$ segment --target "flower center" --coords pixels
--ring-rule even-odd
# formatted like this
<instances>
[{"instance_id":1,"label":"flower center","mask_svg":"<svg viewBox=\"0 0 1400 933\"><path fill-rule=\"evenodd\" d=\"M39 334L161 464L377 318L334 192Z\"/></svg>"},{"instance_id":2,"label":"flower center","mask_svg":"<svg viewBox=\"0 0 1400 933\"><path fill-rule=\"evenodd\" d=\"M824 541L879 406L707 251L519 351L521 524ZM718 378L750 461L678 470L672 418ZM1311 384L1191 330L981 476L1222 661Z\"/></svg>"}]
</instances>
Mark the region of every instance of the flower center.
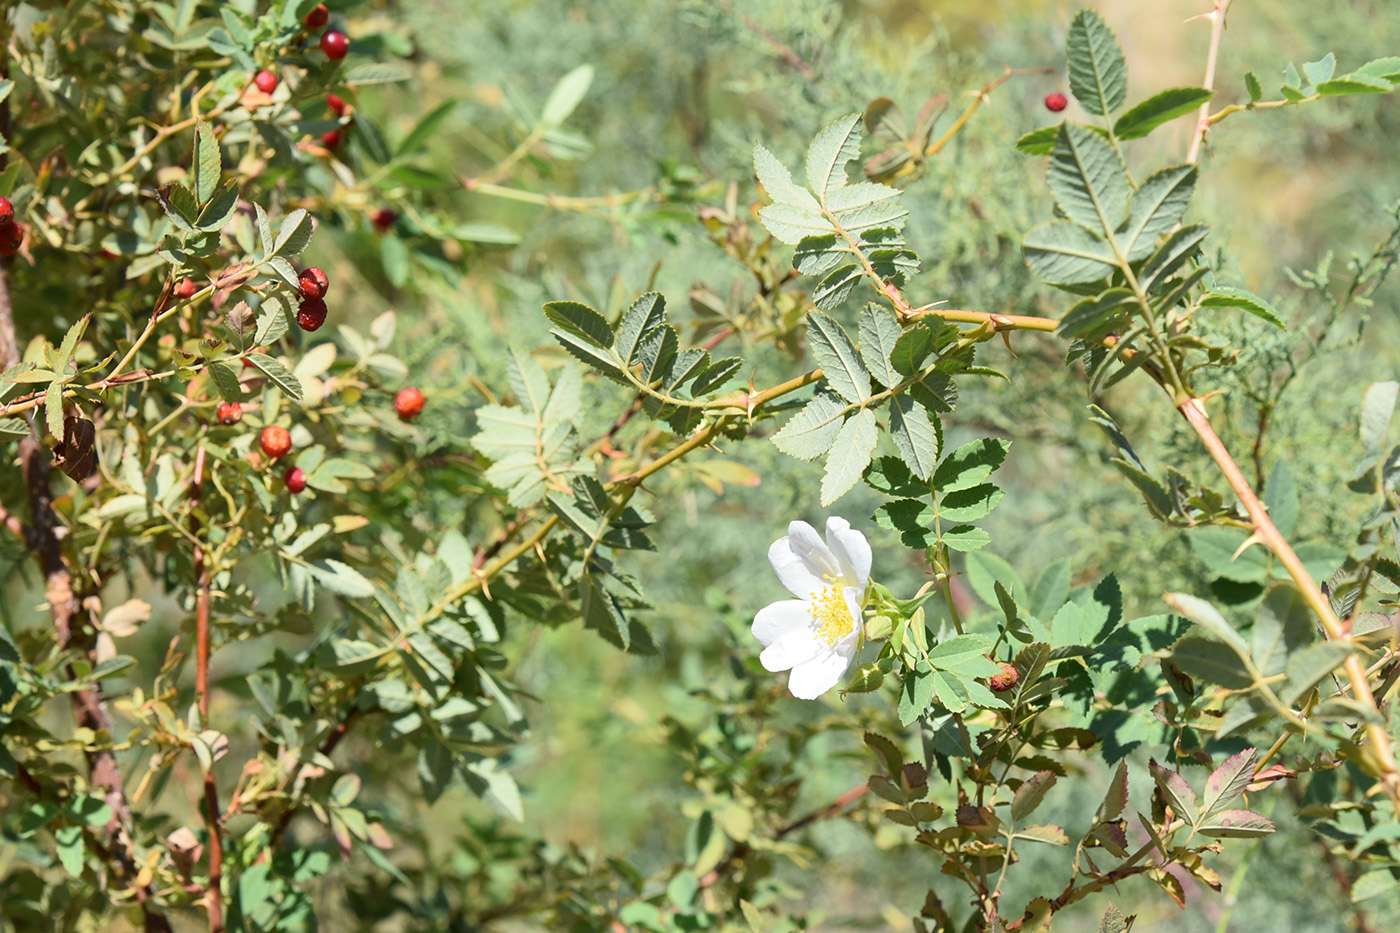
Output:
<instances>
[{"instance_id":1,"label":"flower center","mask_svg":"<svg viewBox=\"0 0 1400 933\"><path fill-rule=\"evenodd\" d=\"M814 592L809 598L811 612L818 636L834 647L842 639L851 633L855 626L844 592L844 588L837 585L830 585L819 591Z\"/></svg>"}]
</instances>

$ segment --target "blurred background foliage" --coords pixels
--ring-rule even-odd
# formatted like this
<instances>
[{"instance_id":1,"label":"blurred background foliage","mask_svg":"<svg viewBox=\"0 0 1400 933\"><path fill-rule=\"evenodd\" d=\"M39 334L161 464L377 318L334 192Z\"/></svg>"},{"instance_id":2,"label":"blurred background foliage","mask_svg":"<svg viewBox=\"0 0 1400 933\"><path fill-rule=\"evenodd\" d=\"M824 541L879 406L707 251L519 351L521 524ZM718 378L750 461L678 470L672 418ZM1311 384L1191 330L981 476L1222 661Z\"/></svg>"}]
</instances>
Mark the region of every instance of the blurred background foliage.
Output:
<instances>
[{"instance_id":1,"label":"blurred background foliage","mask_svg":"<svg viewBox=\"0 0 1400 933\"><path fill-rule=\"evenodd\" d=\"M795 165L816 129L885 95L912 117L932 94L949 97L939 131L1004 67L1058 69L1073 4L1018 0L733 0L423 0L331 5L356 31L381 33L385 52L405 57L414 79L363 90L359 104L388 140L401 140L425 112L446 108L412 172L362 172L305 257L331 273L346 322L362 331L386 308L400 313L396 348L431 399L417 453L370 515L387 543L412 551L456 528L475 541L495 534L494 518L463 507L479 478L462 460L486 386L503 386L508 345L562 363L539 308L545 300L574 297L613 316L648 287L666 294L674 319L704 327L713 304L781 319L781 304L700 220L697 208L723 210L732 185L735 221L761 242L750 158L755 140ZM532 737L506 760L525 792L525 824L504 821L459 786L430 807L393 775L369 736L346 740L346 759L362 764L387 826L420 842L419 856L395 860L416 893L360 860L315 882L325 929L369 928L362 918L397 911L375 929L426 929L427 917L457 916L453 930L508 916L522 889L603 868L605 856L622 856L649 875L684 855L695 815L725 754L762 754L775 777L802 776L794 815L824 806L870 770L852 734L822 735L828 704L751 703L755 691L775 698L779 679L759 675L748 625L757 609L780 594L762 556L791 518L816 521L816 469L762 444L734 445L649 481L657 550L630 565L657 606L648 617L659 651L648 658L618 652L575 624L512 629L509 674L531 694ZM1296 540L1349 545L1359 508L1343 485L1358 451L1355 424L1364 386L1395 374L1400 343L1400 289L1384 286L1369 307L1345 306L1321 351L1279 398L1260 441L1257 389L1283 380L1283 362L1332 306L1295 274L1331 262L1327 289L1343 293L1349 256L1369 256L1394 228L1400 117L1389 94L1232 117L1209 136L1196 212L1215 227L1221 279L1269 297L1293 325L1283 336L1253 318L1224 325L1241 354L1213 387L1227 392L1225 441L1236 452L1258 448L1263 476L1286 460L1303 502ZM1022 333L1011 340L1020 362L992 343L982 357L1010 373L1010 382L966 380L948 444L987 429L1017 440L1000 478L1010 504L988 519L992 550L1030 579L1053 560L1072 555L1077 583L1117 572L1129 616L1158 611L1164 588L1205 590L1213 583L1179 531L1147 525L1139 497L1108 462L1114 451L1086 415L1083 381L1065 370L1058 343ZM1050 121L1040 101L1059 85L1054 75L1031 75L1003 83L919 176L901 181L911 216L906 235L924 267L904 291L915 301L1009 313L1059 315L1065 304L1020 261L1021 234L1050 211L1041 162L1014 152L1017 137ZM824 851L805 865L782 863L765 891L821 929L902 929L922 901L932 867L888 826L874 834L831 820L796 838ZM1220 60L1216 106L1245 98L1242 73L1277 76L1285 64L1336 52L1344 67L1400 49L1400 5L1387 1L1247 0L1232 7ZM1230 929L1352 930L1354 920L1322 850L1281 806L1279 834L1232 848L1220 869L1226 885L1253 860ZM1126 48L1134 96L1199 81L1208 33L1202 2L1095 3ZM1143 380L1128 380L1102 398L1149 464L1213 476L1195 441ZM1185 912L1145 888L1125 888L1120 906L1140 913L1138 929L1213 930L1229 900L1189 886ZM921 584L923 567L869 517L877 499L858 488L835 508L872 538L878 580L907 595ZM594 78L563 131L499 174L557 81L580 65L592 65ZM470 225L465 254L441 253L417 225L431 209ZM1144 172L1184 153L1191 121L1182 119L1135 150ZM585 436L603 433L627 403L610 385L589 385ZM215 674L230 692L267 645L256 641L218 656ZM1063 923L1085 929L1112 897L1094 896ZM127 650L157 664L164 641L153 631ZM779 350L745 346L761 373L777 371ZM1054 800L1063 815L1094 807L1088 791ZM377 233L368 217L385 206L399 215L389 234ZM851 695L845 707L871 717L886 701ZM1025 871L1007 906L1041 892ZM769 718L734 722L736 705ZM1381 918L1400 904L1368 902ZM338 879L360 874L352 894Z\"/></svg>"}]
</instances>

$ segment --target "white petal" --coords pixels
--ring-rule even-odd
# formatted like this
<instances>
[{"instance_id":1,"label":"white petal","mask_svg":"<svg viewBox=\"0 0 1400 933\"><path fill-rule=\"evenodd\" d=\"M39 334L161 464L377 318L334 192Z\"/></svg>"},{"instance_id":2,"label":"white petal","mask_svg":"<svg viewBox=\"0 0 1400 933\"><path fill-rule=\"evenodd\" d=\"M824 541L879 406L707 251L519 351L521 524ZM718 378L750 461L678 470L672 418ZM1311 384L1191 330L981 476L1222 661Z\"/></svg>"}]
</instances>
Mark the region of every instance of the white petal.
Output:
<instances>
[{"instance_id":1,"label":"white petal","mask_svg":"<svg viewBox=\"0 0 1400 933\"><path fill-rule=\"evenodd\" d=\"M767 646L772 644L790 631L810 632L811 624L811 608L809 602L802 600L785 600L772 603L762 609L756 614L752 627L752 634L762 645Z\"/></svg>"},{"instance_id":2,"label":"white petal","mask_svg":"<svg viewBox=\"0 0 1400 933\"><path fill-rule=\"evenodd\" d=\"M826 528L826 543L840 565L846 584L864 590L869 579L872 561L872 552L866 537L859 531L852 529L848 521L839 517L828 517Z\"/></svg>"},{"instance_id":3,"label":"white petal","mask_svg":"<svg viewBox=\"0 0 1400 933\"><path fill-rule=\"evenodd\" d=\"M760 660L765 669L771 672L777 672L811 663L820 654L830 653L827 645L812 636L810 632L792 631L786 633L761 653Z\"/></svg>"},{"instance_id":4,"label":"white petal","mask_svg":"<svg viewBox=\"0 0 1400 933\"><path fill-rule=\"evenodd\" d=\"M790 537L786 536L777 540L770 547L768 557L773 570L784 587L794 595L805 599L824 586L819 573L814 573L807 563L792 549Z\"/></svg>"},{"instance_id":5,"label":"white petal","mask_svg":"<svg viewBox=\"0 0 1400 933\"><path fill-rule=\"evenodd\" d=\"M846 671L854 654L854 642L848 651L842 652L839 648L835 651L823 652L810 660L794 666L789 679L789 688L794 697L810 700L816 699L833 688L840 682Z\"/></svg>"},{"instance_id":6,"label":"white petal","mask_svg":"<svg viewBox=\"0 0 1400 933\"><path fill-rule=\"evenodd\" d=\"M841 575L841 566L833 553L811 525L802 521L793 521L789 527L789 547L806 565L818 580L836 580Z\"/></svg>"}]
</instances>

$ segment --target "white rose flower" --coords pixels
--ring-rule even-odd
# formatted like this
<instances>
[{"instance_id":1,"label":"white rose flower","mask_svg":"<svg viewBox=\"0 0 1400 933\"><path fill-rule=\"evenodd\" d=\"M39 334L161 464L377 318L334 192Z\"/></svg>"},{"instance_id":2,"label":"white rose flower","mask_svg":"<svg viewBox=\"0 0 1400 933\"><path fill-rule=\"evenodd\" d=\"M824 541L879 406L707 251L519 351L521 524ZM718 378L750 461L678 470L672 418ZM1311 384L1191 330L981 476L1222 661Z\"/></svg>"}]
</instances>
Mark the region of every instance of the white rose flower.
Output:
<instances>
[{"instance_id":1,"label":"white rose flower","mask_svg":"<svg viewBox=\"0 0 1400 933\"><path fill-rule=\"evenodd\" d=\"M827 520L825 542L811 525L802 521L791 522L788 535L774 542L769 551L770 562L780 581L797 599L774 602L756 613L751 632L764 648L759 659L767 671L776 672L791 669L789 688L795 697L814 700L839 683L859 649L861 633L861 609L873 559L867 539L843 518L832 517Z\"/></svg>"}]
</instances>

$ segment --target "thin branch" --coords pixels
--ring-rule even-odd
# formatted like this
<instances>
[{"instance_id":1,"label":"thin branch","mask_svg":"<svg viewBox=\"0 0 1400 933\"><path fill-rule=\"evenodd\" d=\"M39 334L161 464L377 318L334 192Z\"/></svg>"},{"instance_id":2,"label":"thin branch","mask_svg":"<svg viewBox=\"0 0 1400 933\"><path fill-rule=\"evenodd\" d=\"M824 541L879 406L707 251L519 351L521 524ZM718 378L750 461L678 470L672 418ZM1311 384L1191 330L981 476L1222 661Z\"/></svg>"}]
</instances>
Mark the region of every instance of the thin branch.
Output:
<instances>
[{"instance_id":1,"label":"thin branch","mask_svg":"<svg viewBox=\"0 0 1400 933\"><path fill-rule=\"evenodd\" d=\"M197 540L192 552L196 582L196 693L202 728L207 729L209 716L209 678L211 590L209 569L204 545ZM210 933L222 933L224 926L221 885L223 853L221 814L212 759L203 776L203 790L206 826L209 836L209 879L205 896ZM206 450L202 445L197 448L189 494L191 503L190 532L197 539L200 529L199 515L206 462Z\"/></svg>"},{"instance_id":2,"label":"thin branch","mask_svg":"<svg viewBox=\"0 0 1400 933\"><path fill-rule=\"evenodd\" d=\"M1209 90L1213 90L1218 54L1228 8L1232 0L1214 0L1214 10L1204 17L1212 21L1212 28L1204 78L1202 86ZM1212 122L1210 115L1209 100L1201 105L1197 125L1193 134L1186 159L1188 163L1196 163L1207 131Z\"/></svg>"},{"instance_id":3,"label":"thin branch","mask_svg":"<svg viewBox=\"0 0 1400 933\"><path fill-rule=\"evenodd\" d=\"M1337 617L1329 602L1289 544L1271 520L1267 510L1211 425L1201 399L1189 398L1178 405L1178 409L1198 435L1244 506L1254 528L1254 537L1276 555L1293 580L1331 640L1350 641L1350 627ZM1384 725L1368 724L1366 728L1375 756L1383 789L1394 807L1400 813L1400 775L1389 735ZM1357 701L1372 707L1376 705L1366 674L1357 655L1353 653L1346 658L1344 669Z\"/></svg>"}]
</instances>

